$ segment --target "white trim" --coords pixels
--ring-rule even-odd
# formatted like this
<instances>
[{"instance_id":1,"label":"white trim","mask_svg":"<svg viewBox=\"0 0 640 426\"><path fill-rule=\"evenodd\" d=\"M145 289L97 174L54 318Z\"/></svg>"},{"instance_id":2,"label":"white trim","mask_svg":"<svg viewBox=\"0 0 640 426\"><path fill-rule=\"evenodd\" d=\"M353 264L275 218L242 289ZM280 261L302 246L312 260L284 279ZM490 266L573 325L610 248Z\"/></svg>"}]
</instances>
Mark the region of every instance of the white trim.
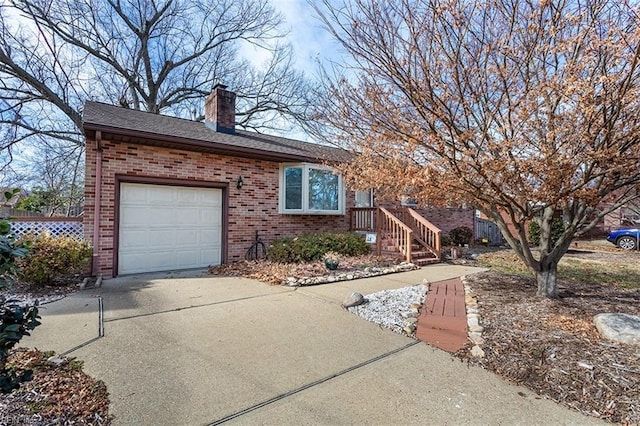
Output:
<instances>
[{"instance_id":1,"label":"white trim","mask_svg":"<svg viewBox=\"0 0 640 426\"><path fill-rule=\"evenodd\" d=\"M281 163L279 170L279 178L278 209L280 214L295 214L318 215L345 215L345 188L342 176L337 173L338 181L338 210L315 210L309 209L309 174L310 170L334 171L331 169L333 168L311 163ZM286 199L285 194L285 168L302 168L302 209L285 209L285 203Z\"/></svg>"}]
</instances>

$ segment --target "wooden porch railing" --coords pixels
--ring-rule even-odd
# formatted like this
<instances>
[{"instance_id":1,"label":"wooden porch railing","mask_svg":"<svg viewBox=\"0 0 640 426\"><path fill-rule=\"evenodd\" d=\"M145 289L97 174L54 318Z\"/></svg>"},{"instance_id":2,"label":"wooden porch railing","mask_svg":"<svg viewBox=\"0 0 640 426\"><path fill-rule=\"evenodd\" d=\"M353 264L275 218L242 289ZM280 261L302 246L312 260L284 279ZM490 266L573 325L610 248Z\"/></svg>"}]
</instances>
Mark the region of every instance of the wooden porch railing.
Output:
<instances>
[{"instance_id":1,"label":"wooden porch railing","mask_svg":"<svg viewBox=\"0 0 640 426\"><path fill-rule=\"evenodd\" d=\"M439 262L440 260L441 244L441 230L411 208L407 208L408 217L405 222L418 233L419 239L421 239L424 246L430 249L436 257Z\"/></svg>"},{"instance_id":2,"label":"wooden porch railing","mask_svg":"<svg viewBox=\"0 0 640 426\"><path fill-rule=\"evenodd\" d=\"M362 231L377 232L377 227L378 207L359 207L350 209L350 231Z\"/></svg>"},{"instance_id":3,"label":"wooden porch railing","mask_svg":"<svg viewBox=\"0 0 640 426\"><path fill-rule=\"evenodd\" d=\"M412 262L412 249L413 233L412 229L395 216L389 211L383 207L379 207L380 217L378 217L378 237L377 241L378 247L378 251L380 254L380 244L383 242L381 236L383 235L391 239L396 245L401 253L404 255L407 262Z\"/></svg>"},{"instance_id":4,"label":"wooden porch railing","mask_svg":"<svg viewBox=\"0 0 640 426\"><path fill-rule=\"evenodd\" d=\"M412 209L408 208L399 208L389 209L374 207L350 208L350 227L352 231L376 232L378 236L377 241L377 253L381 253L382 240L386 238L392 240L398 249L408 261L412 261L412 244L416 243L432 253L436 261L440 261L440 229Z\"/></svg>"}]
</instances>

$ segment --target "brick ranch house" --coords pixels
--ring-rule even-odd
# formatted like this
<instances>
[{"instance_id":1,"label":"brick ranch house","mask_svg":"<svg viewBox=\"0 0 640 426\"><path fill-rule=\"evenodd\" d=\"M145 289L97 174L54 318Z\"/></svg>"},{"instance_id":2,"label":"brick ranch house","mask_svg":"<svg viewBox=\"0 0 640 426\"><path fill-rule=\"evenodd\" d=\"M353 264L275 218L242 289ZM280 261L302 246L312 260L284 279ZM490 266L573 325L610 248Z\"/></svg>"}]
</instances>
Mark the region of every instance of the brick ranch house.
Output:
<instances>
[{"instance_id":1,"label":"brick ranch house","mask_svg":"<svg viewBox=\"0 0 640 426\"><path fill-rule=\"evenodd\" d=\"M393 245L410 259L417 243L428 243L431 257L438 257L439 230L420 216L403 209L404 225L386 209L372 207L371 191L355 192L345 188L342 178L325 165L349 160L351 154L337 148L235 129L235 94L218 84L205 101L205 122L199 122L143 112L95 102L87 102L83 114L83 124L86 141L85 205L84 222L85 236L93 242L94 252L92 274L106 278L124 274L196 268L243 260L257 233L266 242L307 232L329 230L382 230L390 239L387 243Z\"/></svg>"}]
</instances>

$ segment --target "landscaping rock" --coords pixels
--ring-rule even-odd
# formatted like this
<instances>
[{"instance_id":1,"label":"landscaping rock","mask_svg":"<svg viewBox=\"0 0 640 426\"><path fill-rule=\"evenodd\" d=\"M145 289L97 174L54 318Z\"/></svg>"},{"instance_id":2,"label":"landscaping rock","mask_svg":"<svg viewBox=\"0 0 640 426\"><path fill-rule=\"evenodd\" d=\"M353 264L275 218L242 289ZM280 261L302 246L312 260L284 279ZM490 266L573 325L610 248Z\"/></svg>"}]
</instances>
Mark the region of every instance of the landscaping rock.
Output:
<instances>
[{"instance_id":1,"label":"landscaping rock","mask_svg":"<svg viewBox=\"0 0 640 426\"><path fill-rule=\"evenodd\" d=\"M408 310L403 312L402 311L400 315L404 318L415 318L419 316L419 313L417 309L410 309Z\"/></svg>"},{"instance_id":2,"label":"landscaping rock","mask_svg":"<svg viewBox=\"0 0 640 426\"><path fill-rule=\"evenodd\" d=\"M605 338L619 343L640 345L640 316L636 316L622 313L605 313L594 316L594 323L601 335Z\"/></svg>"},{"instance_id":3,"label":"landscaping rock","mask_svg":"<svg viewBox=\"0 0 640 426\"><path fill-rule=\"evenodd\" d=\"M472 347L471 351L471 355L474 357L483 358L485 357L485 353L480 346L476 345Z\"/></svg>"},{"instance_id":4,"label":"landscaping rock","mask_svg":"<svg viewBox=\"0 0 640 426\"><path fill-rule=\"evenodd\" d=\"M475 345L480 345L484 344L484 340L479 333L470 333L469 336L469 340Z\"/></svg>"},{"instance_id":5,"label":"landscaping rock","mask_svg":"<svg viewBox=\"0 0 640 426\"><path fill-rule=\"evenodd\" d=\"M68 364L68 359L54 355L54 356L49 357L46 361L48 365L52 365L58 367Z\"/></svg>"},{"instance_id":6,"label":"landscaping rock","mask_svg":"<svg viewBox=\"0 0 640 426\"><path fill-rule=\"evenodd\" d=\"M361 293L357 292L353 292L345 299L342 305L345 309L346 308L357 306L363 304L365 301L364 297Z\"/></svg>"},{"instance_id":7,"label":"landscaping rock","mask_svg":"<svg viewBox=\"0 0 640 426\"><path fill-rule=\"evenodd\" d=\"M399 333L412 334L406 331L404 327L409 327L404 323L405 319L400 315L413 303L421 305L424 301L423 286L419 285L391 290L384 290L380 292L369 294L366 297L367 303L349 308L349 311L368 321L373 322Z\"/></svg>"},{"instance_id":8,"label":"landscaping rock","mask_svg":"<svg viewBox=\"0 0 640 426\"><path fill-rule=\"evenodd\" d=\"M417 324L418 320L418 319L414 317L412 318L408 318L404 320L404 324L407 325L413 325Z\"/></svg>"},{"instance_id":9,"label":"landscaping rock","mask_svg":"<svg viewBox=\"0 0 640 426\"><path fill-rule=\"evenodd\" d=\"M372 267L347 273L333 274L314 277L301 277L297 278L293 277L288 277L282 280L279 284L286 286L300 286L315 285L364 278L418 269L420 267L411 263L402 263L400 264L385 268Z\"/></svg>"},{"instance_id":10,"label":"landscaping rock","mask_svg":"<svg viewBox=\"0 0 640 426\"><path fill-rule=\"evenodd\" d=\"M473 326L469 326L468 329L471 332L481 333L485 330L484 329L482 326L478 325L471 325Z\"/></svg>"},{"instance_id":11,"label":"landscaping rock","mask_svg":"<svg viewBox=\"0 0 640 426\"><path fill-rule=\"evenodd\" d=\"M408 325L404 327L403 330L406 334L411 335L415 332L416 328L415 325Z\"/></svg>"}]
</instances>

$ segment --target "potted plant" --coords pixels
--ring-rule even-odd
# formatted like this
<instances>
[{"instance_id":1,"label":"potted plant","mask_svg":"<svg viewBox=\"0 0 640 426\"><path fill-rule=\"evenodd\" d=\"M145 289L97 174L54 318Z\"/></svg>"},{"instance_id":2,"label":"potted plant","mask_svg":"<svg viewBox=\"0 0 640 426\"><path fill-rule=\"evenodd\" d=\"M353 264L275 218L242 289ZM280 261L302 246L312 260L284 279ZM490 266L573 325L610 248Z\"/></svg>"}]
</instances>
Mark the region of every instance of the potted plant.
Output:
<instances>
[{"instance_id":1,"label":"potted plant","mask_svg":"<svg viewBox=\"0 0 640 426\"><path fill-rule=\"evenodd\" d=\"M323 257L323 260L325 265L327 269L331 270L335 270L338 268L340 260L340 255L335 252L331 251L326 253Z\"/></svg>"}]
</instances>

